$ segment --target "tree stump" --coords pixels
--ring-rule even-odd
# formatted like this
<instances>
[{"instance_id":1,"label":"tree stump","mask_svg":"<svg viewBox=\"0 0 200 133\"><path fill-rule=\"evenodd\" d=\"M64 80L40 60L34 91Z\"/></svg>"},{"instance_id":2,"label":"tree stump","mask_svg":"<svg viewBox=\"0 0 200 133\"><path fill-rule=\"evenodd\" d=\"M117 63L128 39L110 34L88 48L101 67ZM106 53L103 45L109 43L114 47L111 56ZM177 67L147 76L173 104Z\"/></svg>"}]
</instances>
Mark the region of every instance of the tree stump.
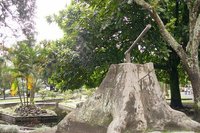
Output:
<instances>
[{"instance_id":1,"label":"tree stump","mask_svg":"<svg viewBox=\"0 0 200 133\"><path fill-rule=\"evenodd\" d=\"M178 111L174 110L167 104L156 77L154 68L152 63L140 64L123 63L121 64L117 64L111 65L107 74L100 86L92 97L91 97L79 108L72 112L63 119L58 125L56 133L134 133L143 132L149 130L185 130L200 131L200 124L192 120L183 113Z\"/></svg>"}]
</instances>

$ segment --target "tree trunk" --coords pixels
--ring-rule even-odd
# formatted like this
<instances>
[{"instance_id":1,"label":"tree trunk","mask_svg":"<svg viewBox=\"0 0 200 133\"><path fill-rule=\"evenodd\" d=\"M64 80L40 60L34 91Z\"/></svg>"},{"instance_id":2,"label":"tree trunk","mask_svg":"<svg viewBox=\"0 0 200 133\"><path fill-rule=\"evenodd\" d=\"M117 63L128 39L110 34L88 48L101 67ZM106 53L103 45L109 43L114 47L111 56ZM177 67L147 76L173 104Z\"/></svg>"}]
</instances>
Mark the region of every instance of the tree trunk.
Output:
<instances>
[{"instance_id":1,"label":"tree trunk","mask_svg":"<svg viewBox=\"0 0 200 133\"><path fill-rule=\"evenodd\" d=\"M159 15L156 11L156 9L147 2L144 0L134 0L135 3L141 6L145 9L148 10L151 16L157 24L160 30L160 32L163 37L168 43L168 44L177 54L180 58L188 74L193 88L195 105L196 103L197 107L199 102L200 104L200 74L199 70L198 53L200 42L200 17L199 13L200 9L200 0L193 1L187 0L189 1L186 1L188 7L189 13L189 40L186 47L186 52L185 50L175 39L168 31L165 26ZM130 1L130 3L132 2L134 1Z\"/></svg>"},{"instance_id":2,"label":"tree trunk","mask_svg":"<svg viewBox=\"0 0 200 133\"><path fill-rule=\"evenodd\" d=\"M3 88L3 99L5 100L6 99L5 88Z\"/></svg>"},{"instance_id":3,"label":"tree trunk","mask_svg":"<svg viewBox=\"0 0 200 133\"><path fill-rule=\"evenodd\" d=\"M69 114L58 124L56 133L123 133L132 133L143 132L147 130L163 130L167 129L174 130L187 130L200 131L200 124L192 120L183 113L172 109L170 107L166 102L163 93L162 93L154 71L153 64L151 63L146 64L142 65L140 64L122 63L123 64L111 65L111 66L105 78L93 96L88 99L82 106Z\"/></svg>"},{"instance_id":4,"label":"tree trunk","mask_svg":"<svg viewBox=\"0 0 200 133\"><path fill-rule=\"evenodd\" d=\"M23 106L25 104L23 104L21 92L19 88L18 89L18 93L21 105Z\"/></svg>"},{"instance_id":5,"label":"tree trunk","mask_svg":"<svg viewBox=\"0 0 200 133\"><path fill-rule=\"evenodd\" d=\"M189 58L188 57L187 62L183 62L182 64L183 64L188 75L192 85L192 88L194 97L194 101L196 108L197 106L196 110L197 109L200 107L199 103L200 105L200 73L199 62L197 58L194 57L192 58L193 57Z\"/></svg>"},{"instance_id":6,"label":"tree trunk","mask_svg":"<svg viewBox=\"0 0 200 133\"><path fill-rule=\"evenodd\" d=\"M35 92L35 88L32 88L30 91L30 104L34 104Z\"/></svg>"},{"instance_id":7,"label":"tree trunk","mask_svg":"<svg viewBox=\"0 0 200 133\"><path fill-rule=\"evenodd\" d=\"M194 99L194 104L195 114L194 119L199 122L200 122L200 114L199 116L200 112L200 75L199 68L197 65L196 68L194 64L192 69L186 69L189 76L190 81L191 81L193 93Z\"/></svg>"},{"instance_id":8,"label":"tree trunk","mask_svg":"<svg viewBox=\"0 0 200 133\"><path fill-rule=\"evenodd\" d=\"M175 109L179 108L183 108L182 102L181 99L179 84L179 80L177 68L178 67L174 68L174 67L169 71L170 79L170 83L171 97L171 101L170 106Z\"/></svg>"},{"instance_id":9,"label":"tree trunk","mask_svg":"<svg viewBox=\"0 0 200 133\"><path fill-rule=\"evenodd\" d=\"M178 68L177 68L180 62L180 60L175 51L171 49L169 60L169 67L170 65L168 72L169 72L170 82L171 99L170 107L171 105L171 107L176 109L179 108L183 108L182 102L181 99L179 84L179 79Z\"/></svg>"},{"instance_id":10,"label":"tree trunk","mask_svg":"<svg viewBox=\"0 0 200 133\"><path fill-rule=\"evenodd\" d=\"M187 70L187 72L189 76L189 78L191 82L193 90L194 100L194 101L196 105L200 103L200 76L199 67L198 67L191 69Z\"/></svg>"}]
</instances>

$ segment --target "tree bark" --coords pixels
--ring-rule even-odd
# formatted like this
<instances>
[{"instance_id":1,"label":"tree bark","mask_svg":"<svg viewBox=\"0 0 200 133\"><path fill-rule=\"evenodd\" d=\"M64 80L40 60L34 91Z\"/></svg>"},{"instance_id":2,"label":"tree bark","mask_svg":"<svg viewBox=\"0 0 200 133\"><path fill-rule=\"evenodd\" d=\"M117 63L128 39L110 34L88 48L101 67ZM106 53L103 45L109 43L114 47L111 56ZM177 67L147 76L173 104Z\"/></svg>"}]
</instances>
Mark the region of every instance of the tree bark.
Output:
<instances>
[{"instance_id":1,"label":"tree bark","mask_svg":"<svg viewBox=\"0 0 200 133\"><path fill-rule=\"evenodd\" d=\"M30 91L30 104L34 104L35 92L35 87L33 87Z\"/></svg>"},{"instance_id":2,"label":"tree bark","mask_svg":"<svg viewBox=\"0 0 200 133\"><path fill-rule=\"evenodd\" d=\"M199 67L197 66L195 67L194 65L193 68L188 70L187 71L187 72L189 75L190 80L192 85L194 97L194 101L197 105L200 101L200 74Z\"/></svg>"},{"instance_id":3,"label":"tree bark","mask_svg":"<svg viewBox=\"0 0 200 133\"><path fill-rule=\"evenodd\" d=\"M163 94L161 90L154 71L153 64L149 63L143 65L139 64L123 63L122 64L112 65L111 66L106 76L100 86L92 97L91 97L79 108L72 112L68 115L58 124L56 133L112 133L133 133L144 132L148 129L149 130L187 130L200 131L200 124L192 120L183 113L178 111L173 110L166 102Z\"/></svg>"},{"instance_id":4,"label":"tree bark","mask_svg":"<svg viewBox=\"0 0 200 133\"><path fill-rule=\"evenodd\" d=\"M169 66L168 73L169 71L170 83L171 97L171 101L170 106L175 109L179 108L183 108L182 101L181 102L181 97L179 85L179 81L178 66L180 63L180 59L177 55L174 50L171 50L168 62Z\"/></svg>"},{"instance_id":5,"label":"tree bark","mask_svg":"<svg viewBox=\"0 0 200 133\"><path fill-rule=\"evenodd\" d=\"M170 106L175 109L179 108L183 108L182 102L181 99L179 84L179 79L178 74L177 67L172 67L170 71L169 69L170 81L170 85L171 95L171 99Z\"/></svg>"},{"instance_id":6,"label":"tree bark","mask_svg":"<svg viewBox=\"0 0 200 133\"><path fill-rule=\"evenodd\" d=\"M4 86L3 89L3 98L5 101L6 97L5 90L6 90Z\"/></svg>"}]
</instances>

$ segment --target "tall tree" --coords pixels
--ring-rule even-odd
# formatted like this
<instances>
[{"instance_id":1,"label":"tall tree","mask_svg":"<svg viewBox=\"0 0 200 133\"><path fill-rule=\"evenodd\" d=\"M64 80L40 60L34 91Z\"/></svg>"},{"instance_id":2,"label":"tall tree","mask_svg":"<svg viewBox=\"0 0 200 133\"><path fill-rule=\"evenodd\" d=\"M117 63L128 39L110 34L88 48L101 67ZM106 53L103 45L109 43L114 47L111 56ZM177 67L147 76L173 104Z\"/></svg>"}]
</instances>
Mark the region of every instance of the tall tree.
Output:
<instances>
[{"instance_id":1,"label":"tall tree","mask_svg":"<svg viewBox=\"0 0 200 133\"><path fill-rule=\"evenodd\" d=\"M60 12L59 16L54 16L54 19L64 31L66 35L64 40L57 42L58 45L55 52L59 55L64 48L69 48L77 54L73 58L66 62L66 56L67 54L57 57L58 61L60 60L65 62L56 63L62 66L57 67L58 71L53 77L55 84L63 84L63 86L71 86L64 84L70 79L74 81L79 80L76 85L89 84L93 86L98 86L107 69L110 64L113 64L123 62L124 57L124 53L134 40L139 34L144 26L148 23L152 23L147 14L136 5L133 6L126 3L120 4L116 11L115 3L110 4L105 10L105 5L102 4L102 8L94 9L90 8L87 4L78 2L69 7L65 10ZM158 34L156 27L149 33L148 37L142 43L139 49L135 49L132 53L134 62L144 63L148 61L154 61L155 63L166 62L161 56L157 56L162 54L167 60L167 55L169 50L163 45L163 41ZM81 71L75 71L68 68L67 66L62 64L66 64L70 62L73 67L70 68L81 68L81 65L85 69L83 73L83 69L78 69ZM177 107L183 105L177 102L177 98L181 102L180 96L175 98L176 105L172 104ZM66 71L60 71L68 69L72 75L68 75ZM169 63L164 63L169 65L164 66L165 69L170 67ZM153 42L152 38L157 41L157 43ZM84 78L79 78L84 75ZM59 46L61 49L57 50ZM158 41L160 45L157 45ZM50 18L48 20L52 21ZM65 79L63 83L63 78ZM61 77L59 76L64 75Z\"/></svg>"},{"instance_id":2,"label":"tall tree","mask_svg":"<svg viewBox=\"0 0 200 133\"><path fill-rule=\"evenodd\" d=\"M14 46L12 47L14 48L4 48L8 50L8 55L5 56L10 60L10 61L12 65L12 69L9 70L12 72L13 72L14 81L16 81L16 79L20 81L23 81L21 84L21 94L22 94L26 93L27 95L30 94L30 102L33 103L34 101L34 97L37 86L36 86L38 82L39 82L41 78L41 74L44 69L43 64L45 62L44 59L43 49L37 46L33 47L29 46L29 45L28 41L21 41L23 42L18 42L18 44ZM23 83L26 82L26 85ZM14 89L16 88L15 86ZM20 91L18 91L19 92L20 94Z\"/></svg>"},{"instance_id":3,"label":"tall tree","mask_svg":"<svg viewBox=\"0 0 200 133\"><path fill-rule=\"evenodd\" d=\"M185 69L188 74L193 88L195 105L196 104L197 106L199 102L200 104L200 70L199 65L198 52L200 41L200 17L199 13L200 9L200 1L198 0L190 1L186 1L189 12L189 40L187 44L186 49L184 49L179 41L174 38L172 34L167 30L162 20L157 12L157 11L156 7L152 6L150 3L143 0L135 0L133 1L129 1L130 5L133 2L137 3L139 5L148 11L153 19L154 19L160 30L160 32L165 40L169 43L166 43L171 47L172 47L174 51L178 54Z\"/></svg>"},{"instance_id":4,"label":"tall tree","mask_svg":"<svg viewBox=\"0 0 200 133\"><path fill-rule=\"evenodd\" d=\"M9 87L5 85L7 85L6 82L8 83L8 80L5 79L7 79L7 75L5 71L6 67L6 63L5 58L1 57L0 60L0 80L1 94L3 95L3 99L5 99L6 95L5 97L5 94L6 87Z\"/></svg>"},{"instance_id":5,"label":"tall tree","mask_svg":"<svg viewBox=\"0 0 200 133\"><path fill-rule=\"evenodd\" d=\"M148 11L149 15L150 15L157 26L159 27L161 35L162 35L163 39L167 42L168 46L172 48L176 53L179 56L184 68L189 76L190 81L191 81L194 93L195 104L199 103L200 99L200 81L199 83L200 77L199 66L198 55L198 51L200 39L200 18L199 11L200 1L198 0L186 1L187 7L188 13L189 15L184 16L187 22L188 19L188 26L186 27L181 27L188 32L187 36L182 37L186 39L180 40L181 39L175 37L173 33L171 33L169 29L168 29L164 18L162 18L162 14L160 14L160 10L162 10L166 8L161 8L162 3L167 3L167 1L149 0L150 1L138 0L131 0L127 1L116 1L115 4L126 2L132 5L136 4L142 7L141 9ZM97 8L99 4L99 1L86 1L92 5L96 5L93 7ZM113 3L114 1L113 2L112 0L107 3ZM106 1L101 1L101 3L106 3ZM183 11L184 7L180 10ZM182 35L181 31L179 34ZM166 9L165 12L167 12L168 11ZM183 44L183 42L185 46L181 45ZM176 1L179 2L181 1ZM188 42L187 40L188 37Z\"/></svg>"}]
</instances>

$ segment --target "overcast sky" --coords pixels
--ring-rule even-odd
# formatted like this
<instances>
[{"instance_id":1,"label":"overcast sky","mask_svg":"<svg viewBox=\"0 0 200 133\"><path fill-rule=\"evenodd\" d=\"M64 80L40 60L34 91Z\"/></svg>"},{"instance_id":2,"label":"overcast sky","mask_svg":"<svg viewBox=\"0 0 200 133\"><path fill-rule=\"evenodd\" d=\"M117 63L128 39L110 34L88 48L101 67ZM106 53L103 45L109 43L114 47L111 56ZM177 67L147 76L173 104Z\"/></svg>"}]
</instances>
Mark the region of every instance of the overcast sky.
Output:
<instances>
[{"instance_id":1,"label":"overcast sky","mask_svg":"<svg viewBox=\"0 0 200 133\"><path fill-rule=\"evenodd\" d=\"M46 16L53 15L54 13L58 13L61 10L66 8L66 5L70 4L70 1L72 0L36 0L36 7L37 5L35 18L36 26L36 30L38 34L36 37L37 41L38 42L42 40L55 40L61 38L63 35L62 31L61 31L57 25L58 24L48 24L46 20ZM7 47L12 47L12 45L16 43L17 39L19 41L24 39L24 37L23 36L16 39L17 38L13 37L11 31L6 28L1 28L0 31L0 33L5 33L7 37L8 38L2 37L0 39L0 43L6 44L4 45ZM11 26L16 26L18 25L11 21L9 23L13 25Z\"/></svg>"},{"instance_id":2,"label":"overcast sky","mask_svg":"<svg viewBox=\"0 0 200 133\"><path fill-rule=\"evenodd\" d=\"M62 32L56 24L48 24L46 21L45 17L51 15L55 13L58 13L58 11L63 9L67 6L66 5L70 3L70 0L37 0L36 20L36 30L38 33L37 37L37 41L40 41L45 39L50 40L54 40L62 37Z\"/></svg>"}]
</instances>

